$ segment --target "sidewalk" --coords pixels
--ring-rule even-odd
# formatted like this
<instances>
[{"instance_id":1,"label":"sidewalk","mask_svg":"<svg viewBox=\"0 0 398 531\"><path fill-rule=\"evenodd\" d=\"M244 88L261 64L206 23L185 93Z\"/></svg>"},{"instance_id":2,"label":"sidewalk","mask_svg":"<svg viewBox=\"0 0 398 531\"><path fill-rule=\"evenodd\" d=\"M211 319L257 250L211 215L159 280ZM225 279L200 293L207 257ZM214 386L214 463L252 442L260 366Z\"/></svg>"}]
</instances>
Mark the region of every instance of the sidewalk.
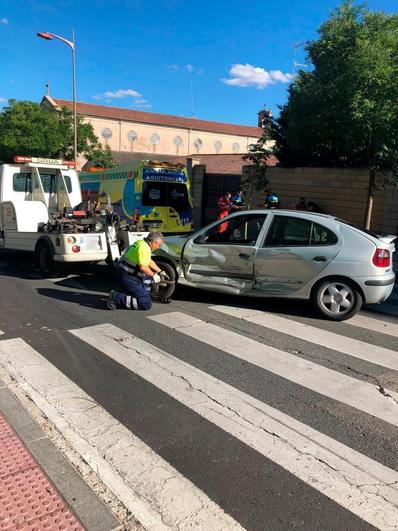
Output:
<instances>
[{"instance_id":1,"label":"sidewalk","mask_svg":"<svg viewBox=\"0 0 398 531\"><path fill-rule=\"evenodd\" d=\"M6 530L40 529L84 531L83 527L72 512L68 508L59 494L43 472L37 462L28 451L2 414L0 412L0 528Z\"/></svg>"},{"instance_id":2,"label":"sidewalk","mask_svg":"<svg viewBox=\"0 0 398 531\"><path fill-rule=\"evenodd\" d=\"M55 531L59 530L72 531L114 531L123 529L118 521L41 428L27 412L5 384L0 379L0 529L17 531Z\"/></svg>"}]
</instances>

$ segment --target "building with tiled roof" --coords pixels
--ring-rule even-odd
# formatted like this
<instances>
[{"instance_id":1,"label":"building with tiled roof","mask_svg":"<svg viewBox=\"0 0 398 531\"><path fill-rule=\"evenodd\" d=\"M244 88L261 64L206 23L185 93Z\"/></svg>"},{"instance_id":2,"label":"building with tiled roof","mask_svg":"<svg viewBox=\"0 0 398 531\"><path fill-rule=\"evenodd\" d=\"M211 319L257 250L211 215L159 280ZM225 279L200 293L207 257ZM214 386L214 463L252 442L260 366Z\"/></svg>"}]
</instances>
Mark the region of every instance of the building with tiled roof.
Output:
<instances>
[{"instance_id":1,"label":"building with tiled roof","mask_svg":"<svg viewBox=\"0 0 398 531\"><path fill-rule=\"evenodd\" d=\"M85 117L86 121L92 124L95 133L103 145L109 145L113 152L142 153L153 156L159 154L181 156L208 154L242 154L246 153L250 144L255 143L262 132L261 127L240 125L155 113L77 102L77 113ZM72 111L73 105L71 101L52 98L48 94L42 99L42 104L57 109L65 107Z\"/></svg>"}]
</instances>

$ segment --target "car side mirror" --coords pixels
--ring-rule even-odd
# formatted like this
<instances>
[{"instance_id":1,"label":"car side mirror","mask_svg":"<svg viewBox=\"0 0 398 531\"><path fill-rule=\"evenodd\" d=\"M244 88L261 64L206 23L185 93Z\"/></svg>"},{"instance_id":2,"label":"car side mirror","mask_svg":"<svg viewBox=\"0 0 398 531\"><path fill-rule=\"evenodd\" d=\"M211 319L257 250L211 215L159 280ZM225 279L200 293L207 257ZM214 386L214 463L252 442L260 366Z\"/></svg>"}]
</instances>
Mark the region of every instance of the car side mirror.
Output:
<instances>
[{"instance_id":1,"label":"car side mirror","mask_svg":"<svg viewBox=\"0 0 398 531\"><path fill-rule=\"evenodd\" d=\"M207 239L207 236L202 234L198 236L194 241L195 244L201 244L206 243Z\"/></svg>"}]
</instances>

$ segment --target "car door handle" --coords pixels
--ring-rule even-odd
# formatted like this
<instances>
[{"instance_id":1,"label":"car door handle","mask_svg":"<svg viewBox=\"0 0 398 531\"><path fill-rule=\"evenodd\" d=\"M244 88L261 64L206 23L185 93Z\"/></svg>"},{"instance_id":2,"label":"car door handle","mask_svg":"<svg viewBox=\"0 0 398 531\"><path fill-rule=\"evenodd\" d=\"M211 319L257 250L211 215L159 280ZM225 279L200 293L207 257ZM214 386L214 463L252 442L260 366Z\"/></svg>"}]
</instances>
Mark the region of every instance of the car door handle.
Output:
<instances>
[{"instance_id":1,"label":"car door handle","mask_svg":"<svg viewBox=\"0 0 398 531\"><path fill-rule=\"evenodd\" d=\"M240 256L238 257L244 260L249 260L251 259L251 255L245 253L241 253L237 256Z\"/></svg>"},{"instance_id":2,"label":"car door handle","mask_svg":"<svg viewBox=\"0 0 398 531\"><path fill-rule=\"evenodd\" d=\"M325 262L327 261L327 257L323 256L316 256L311 260L318 262Z\"/></svg>"}]
</instances>

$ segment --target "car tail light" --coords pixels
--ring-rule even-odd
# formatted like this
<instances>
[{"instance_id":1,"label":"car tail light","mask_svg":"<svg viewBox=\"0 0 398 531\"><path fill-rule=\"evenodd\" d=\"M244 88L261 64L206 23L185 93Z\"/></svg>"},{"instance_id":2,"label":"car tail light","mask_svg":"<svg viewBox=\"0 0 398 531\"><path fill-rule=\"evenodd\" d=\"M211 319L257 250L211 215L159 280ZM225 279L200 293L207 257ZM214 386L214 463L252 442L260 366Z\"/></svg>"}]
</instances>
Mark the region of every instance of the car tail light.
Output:
<instances>
[{"instance_id":1,"label":"car tail light","mask_svg":"<svg viewBox=\"0 0 398 531\"><path fill-rule=\"evenodd\" d=\"M375 266L380 267L386 267L390 266L390 251L385 249L379 248L377 248L373 256L373 257L372 261Z\"/></svg>"},{"instance_id":2,"label":"car tail light","mask_svg":"<svg viewBox=\"0 0 398 531\"><path fill-rule=\"evenodd\" d=\"M73 245L72 248L72 252L76 253L80 252L80 246L76 245Z\"/></svg>"}]
</instances>

